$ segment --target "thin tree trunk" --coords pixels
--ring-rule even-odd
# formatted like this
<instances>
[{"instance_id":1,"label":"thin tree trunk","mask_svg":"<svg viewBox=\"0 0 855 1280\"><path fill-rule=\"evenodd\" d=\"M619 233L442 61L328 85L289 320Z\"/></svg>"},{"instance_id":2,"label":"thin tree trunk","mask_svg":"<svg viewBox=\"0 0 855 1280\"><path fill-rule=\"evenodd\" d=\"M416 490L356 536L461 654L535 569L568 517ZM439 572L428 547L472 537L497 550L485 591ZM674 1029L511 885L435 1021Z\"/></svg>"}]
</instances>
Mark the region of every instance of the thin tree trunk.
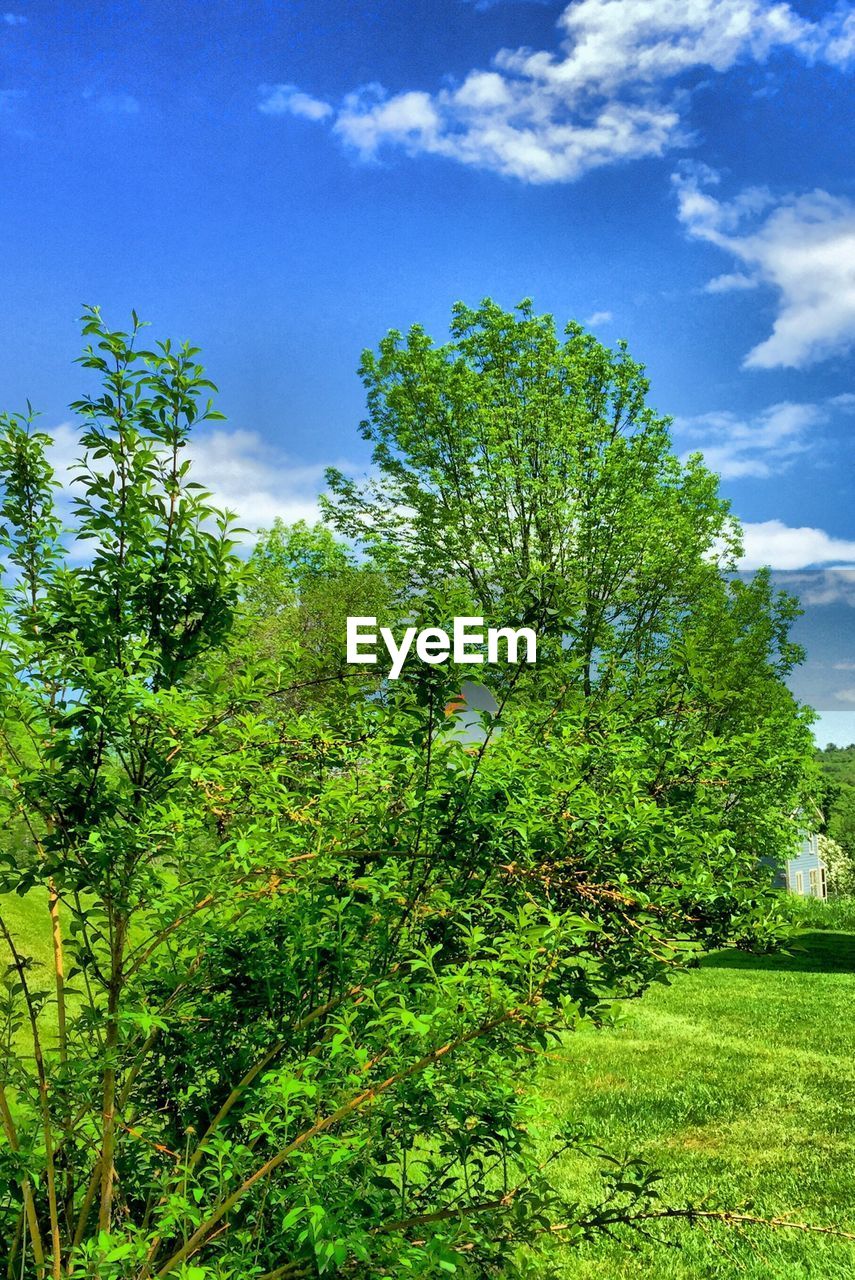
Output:
<instances>
[{"instance_id":1,"label":"thin tree trunk","mask_svg":"<svg viewBox=\"0 0 855 1280\"><path fill-rule=\"evenodd\" d=\"M58 1025L58 1038L60 1058L64 1066L67 1062L67 1037L65 983L63 947L61 925L59 914L59 898L52 877L49 881L49 907L51 919L54 962L54 972L57 1001Z\"/></svg>"},{"instance_id":2,"label":"thin tree trunk","mask_svg":"<svg viewBox=\"0 0 855 1280\"><path fill-rule=\"evenodd\" d=\"M64 963L62 929L59 911L59 898L53 878L49 882L49 908L51 920L54 964L54 974L58 1021L58 1045L62 1072L66 1071L68 1060L68 1046ZM64 1127L65 1164L64 1213L67 1229L71 1231L74 1193L74 1178L68 1157L71 1147L73 1122L70 1112Z\"/></svg>"},{"instance_id":3,"label":"thin tree trunk","mask_svg":"<svg viewBox=\"0 0 855 1280\"><path fill-rule=\"evenodd\" d=\"M99 1230L109 1233L111 1224L113 1194L115 1177L114 1161L115 1149L116 1072L116 1054L119 1038L118 1012L124 979L123 968L127 921L121 915L116 918L111 955L111 975L108 995L107 1026L105 1040L105 1063L102 1094L101 1195L99 1213Z\"/></svg>"},{"instance_id":4,"label":"thin tree trunk","mask_svg":"<svg viewBox=\"0 0 855 1280\"><path fill-rule=\"evenodd\" d=\"M50 1113L48 1088L37 1018L23 962L5 922L0 916L0 929L7 942L21 984L29 1018L38 1085L38 1090L45 1148L46 1176L52 1243L51 1256L53 1280L61 1280L61 1243L57 1205L52 1127Z\"/></svg>"},{"instance_id":5,"label":"thin tree trunk","mask_svg":"<svg viewBox=\"0 0 855 1280\"><path fill-rule=\"evenodd\" d=\"M22 1184L22 1195L32 1246L38 1280L44 1276L44 1253L42 1239L29 1179L24 1177ZM15 1153L19 1148L17 1133L8 1103L4 1086L0 1081L0 1114L11 1150Z\"/></svg>"}]
</instances>

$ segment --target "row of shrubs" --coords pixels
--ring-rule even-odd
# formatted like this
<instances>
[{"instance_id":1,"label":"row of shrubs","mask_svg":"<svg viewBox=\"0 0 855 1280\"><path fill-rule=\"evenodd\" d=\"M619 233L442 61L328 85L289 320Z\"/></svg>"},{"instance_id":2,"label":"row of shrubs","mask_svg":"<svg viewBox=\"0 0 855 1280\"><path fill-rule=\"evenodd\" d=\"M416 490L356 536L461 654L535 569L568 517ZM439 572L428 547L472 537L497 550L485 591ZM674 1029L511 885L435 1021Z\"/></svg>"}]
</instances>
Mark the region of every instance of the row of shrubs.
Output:
<instances>
[{"instance_id":1,"label":"row of shrubs","mask_svg":"<svg viewBox=\"0 0 855 1280\"><path fill-rule=\"evenodd\" d=\"M846 896L832 897L826 900L789 894L783 894L785 916L793 925L816 930L841 931L855 931L855 896Z\"/></svg>"}]
</instances>

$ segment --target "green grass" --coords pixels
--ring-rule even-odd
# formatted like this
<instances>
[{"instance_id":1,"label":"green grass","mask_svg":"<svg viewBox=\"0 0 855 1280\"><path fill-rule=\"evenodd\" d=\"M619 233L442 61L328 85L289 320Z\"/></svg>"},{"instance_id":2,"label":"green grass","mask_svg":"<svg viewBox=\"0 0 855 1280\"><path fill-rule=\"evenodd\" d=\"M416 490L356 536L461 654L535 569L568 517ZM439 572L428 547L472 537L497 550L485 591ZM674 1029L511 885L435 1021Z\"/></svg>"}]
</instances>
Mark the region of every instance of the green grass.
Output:
<instances>
[{"instance_id":1,"label":"green grass","mask_svg":"<svg viewBox=\"0 0 855 1280\"><path fill-rule=\"evenodd\" d=\"M664 1172L663 1199L674 1206L710 1197L710 1207L739 1209L750 1202L755 1213L855 1229L855 933L805 931L790 955L752 957L736 952L720 953L628 1006L621 1026L613 1030L585 1029L573 1035L548 1074L544 1099L554 1116L583 1123L608 1150L640 1154ZM669 1234L679 1247L636 1241L635 1252L605 1239L568 1254L563 1274L570 1280L849 1280L855 1273L855 1244L791 1230L680 1227ZM590 1160L574 1156L557 1166L556 1183L569 1197L590 1200L597 1196L598 1175Z\"/></svg>"},{"instance_id":2,"label":"green grass","mask_svg":"<svg viewBox=\"0 0 855 1280\"><path fill-rule=\"evenodd\" d=\"M13 893L0 895L0 912L20 954L34 963L28 971L28 982L32 992L54 989L54 964L50 914L46 889L37 887L23 897ZM52 1045L57 1033L57 1013L54 1003L48 1003L41 1015L40 1024L45 1042ZM32 1042L26 1020L17 1032L14 1042L21 1054L28 1057L32 1054ZM12 959L4 938L0 935L0 972L5 971Z\"/></svg>"},{"instance_id":3,"label":"green grass","mask_svg":"<svg viewBox=\"0 0 855 1280\"><path fill-rule=\"evenodd\" d=\"M754 957L735 952L721 953L627 1006L620 1026L607 1030L582 1029L571 1037L544 1082L544 1099L552 1117L583 1124L602 1145L616 1153L639 1153L664 1172L663 1199L676 1206L709 1196L712 1207L740 1208L752 1201L753 1212L855 1230L855 932L851 901L844 908L797 904L796 917L808 926L788 954ZM679 1248L639 1241L634 1251L606 1240L568 1253L563 1271L566 1280L849 1280L855 1273L855 1244L792 1231L681 1228L669 1234ZM50 924L44 895L34 890L24 899L8 894L1 899L4 918L27 952L43 963L34 985L49 986L51 976ZM574 1156L556 1166L556 1184L570 1199L595 1200L599 1178L594 1163Z\"/></svg>"},{"instance_id":4,"label":"green grass","mask_svg":"<svg viewBox=\"0 0 855 1280\"><path fill-rule=\"evenodd\" d=\"M53 971L53 958L51 928L47 891L41 888L34 888L24 897L12 893L0 895L0 909L3 919L19 950L23 955L32 957L37 965L38 977L33 981L36 987L47 986L51 980ZM0 935L0 953L3 957L4 968L11 959L5 942Z\"/></svg>"}]
</instances>

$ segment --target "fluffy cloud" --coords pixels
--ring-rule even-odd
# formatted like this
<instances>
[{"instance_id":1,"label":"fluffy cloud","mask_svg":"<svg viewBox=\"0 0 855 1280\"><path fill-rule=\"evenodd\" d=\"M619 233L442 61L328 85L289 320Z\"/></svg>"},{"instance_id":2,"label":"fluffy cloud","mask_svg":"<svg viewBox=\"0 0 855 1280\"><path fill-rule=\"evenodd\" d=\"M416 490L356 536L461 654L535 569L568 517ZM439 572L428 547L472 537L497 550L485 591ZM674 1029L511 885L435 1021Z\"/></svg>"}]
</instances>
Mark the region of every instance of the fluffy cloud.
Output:
<instances>
[{"instance_id":1,"label":"fluffy cloud","mask_svg":"<svg viewBox=\"0 0 855 1280\"><path fill-rule=\"evenodd\" d=\"M800 454L808 449L816 428L829 421L829 408L824 404L780 402L753 416L740 416L728 410L675 419L673 426L676 441L687 445L686 453L701 452L707 465L726 479L751 478L766 478L783 470Z\"/></svg>"},{"instance_id":2,"label":"fluffy cloud","mask_svg":"<svg viewBox=\"0 0 855 1280\"><path fill-rule=\"evenodd\" d=\"M301 519L311 522L319 518L317 494L325 488L324 474L327 464L295 464L265 444L256 432L218 429L199 434L189 448L195 479L211 489L216 505L232 509L253 532L262 527L269 527L277 517L288 523Z\"/></svg>"},{"instance_id":3,"label":"fluffy cloud","mask_svg":"<svg viewBox=\"0 0 855 1280\"><path fill-rule=\"evenodd\" d=\"M324 475L327 464L294 464L285 456L265 443L256 432L213 428L197 434L188 450L193 466L191 478L210 491L215 505L235 512L241 524L247 527L251 541L259 528L269 527L277 517L289 523L301 519L312 522L319 518L317 495L325 488ZM61 486L60 501L64 508L79 486L72 484L74 462L79 457L78 432L71 423L63 423L51 432L54 442L49 456ZM345 460L335 464L345 470L351 469Z\"/></svg>"},{"instance_id":4,"label":"fluffy cloud","mask_svg":"<svg viewBox=\"0 0 855 1280\"><path fill-rule=\"evenodd\" d=\"M390 94L379 84L369 84L347 95L337 108L301 92L293 85L262 86L259 109L268 114L299 114L318 121L330 117L336 135L365 158L372 158L385 146L397 146L409 154L434 154L531 183L569 182L589 170L612 162L657 156L686 139L681 115L687 98L679 80L689 73L725 72L740 61L764 62L772 53L785 50L804 59L844 66L855 56L855 29L848 11L837 10L818 23L802 17L788 4L759 0L577 0L560 14L558 46L553 50L503 49L496 52L490 69L473 69L461 82L430 92L412 89Z\"/></svg>"},{"instance_id":5,"label":"fluffy cloud","mask_svg":"<svg viewBox=\"0 0 855 1280\"><path fill-rule=\"evenodd\" d=\"M730 201L717 199L710 191L718 176L703 168L692 174L675 176L680 218L691 237L713 244L736 259L745 270L715 278L707 287L714 292L765 285L776 290L779 305L771 334L748 353L743 362L746 368L804 367L833 354L850 350L855 342L855 203L820 190L776 199L763 189L749 189Z\"/></svg>"},{"instance_id":6,"label":"fluffy cloud","mask_svg":"<svg viewBox=\"0 0 855 1280\"><path fill-rule=\"evenodd\" d=\"M262 85L260 92L259 110L266 114L276 115L289 114L315 121L320 121L331 115L334 110L331 106L301 91L293 84Z\"/></svg>"},{"instance_id":7,"label":"fluffy cloud","mask_svg":"<svg viewBox=\"0 0 855 1280\"><path fill-rule=\"evenodd\" d=\"M618 161L660 156L679 138L680 120L677 111L668 105L607 101L589 112L570 113L566 104L547 91L531 93L528 83L489 72L471 74L458 89L433 95L415 91L387 98L377 85L347 96L334 124L336 134L366 158L374 157L383 145L396 144L412 155L425 152L535 184L570 181L595 168Z\"/></svg>"},{"instance_id":8,"label":"fluffy cloud","mask_svg":"<svg viewBox=\"0 0 855 1280\"><path fill-rule=\"evenodd\" d=\"M586 323L589 327L593 328L598 326L610 324L613 319L613 312L606 310L597 311L587 318Z\"/></svg>"},{"instance_id":9,"label":"fluffy cloud","mask_svg":"<svg viewBox=\"0 0 855 1280\"><path fill-rule=\"evenodd\" d=\"M833 537L820 529L809 527L789 527L779 520L743 523L744 554L740 567L745 570L752 570L768 565L775 569L792 570L843 562L855 565L855 541Z\"/></svg>"}]
</instances>

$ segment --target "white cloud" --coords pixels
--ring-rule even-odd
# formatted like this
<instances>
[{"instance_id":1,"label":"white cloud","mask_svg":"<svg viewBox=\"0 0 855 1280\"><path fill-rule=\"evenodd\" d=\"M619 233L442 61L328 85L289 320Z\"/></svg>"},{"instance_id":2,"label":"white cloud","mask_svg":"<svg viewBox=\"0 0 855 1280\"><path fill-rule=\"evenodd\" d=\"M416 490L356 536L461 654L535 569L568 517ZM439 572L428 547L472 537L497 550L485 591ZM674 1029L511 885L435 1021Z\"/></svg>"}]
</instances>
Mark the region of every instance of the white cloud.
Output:
<instances>
[{"instance_id":1,"label":"white cloud","mask_svg":"<svg viewBox=\"0 0 855 1280\"><path fill-rule=\"evenodd\" d=\"M710 280L704 290L709 293L721 293L756 288L757 280L741 272L725 273Z\"/></svg>"},{"instance_id":2,"label":"white cloud","mask_svg":"<svg viewBox=\"0 0 855 1280\"><path fill-rule=\"evenodd\" d=\"M785 589L792 590L805 605L824 605L843 604L855 609L855 568L848 568L841 566L832 566L818 569L809 569L802 571L791 571L781 575L779 582ZM834 664L834 669L842 670L849 669L845 664ZM855 669L854 663L851 669Z\"/></svg>"},{"instance_id":3,"label":"white cloud","mask_svg":"<svg viewBox=\"0 0 855 1280\"><path fill-rule=\"evenodd\" d=\"M315 120L332 119L335 134L365 158L374 158L384 146L399 147L409 154L433 154L531 183L570 182L593 168L614 162L657 156L687 140L682 118L688 99L680 78L692 72L725 72L741 61L765 62L773 53L786 51L810 62L823 61L843 67L855 56L855 32L848 11L838 10L819 23L802 17L788 3L771 0L577 0L564 9L558 21L559 39L553 50L500 49L488 69L473 69L462 80L431 92L413 88L390 94L382 85L368 84L346 95L337 108L301 92L294 85L263 86L259 109L269 114L299 114Z\"/></svg>"},{"instance_id":4,"label":"white cloud","mask_svg":"<svg viewBox=\"0 0 855 1280\"><path fill-rule=\"evenodd\" d=\"M817 41L817 27L798 16L789 4L752 0L582 0L566 7L558 22L564 33L561 55L523 50L499 54L500 63L556 83L615 90L629 83L658 84L691 69L706 68L724 73L741 59L764 61L775 48L788 47L805 53Z\"/></svg>"},{"instance_id":5,"label":"white cloud","mask_svg":"<svg viewBox=\"0 0 855 1280\"><path fill-rule=\"evenodd\" d=\"M835 698L840 701L850 703L855 703L855 688L850 687L835 692Z\"/></svg>"},{"instance_id":6,"label":"white cloud","mask_svg":"<svg viewBox=\"0 0 855 1280\"><path fill-rule=\"evenodd\" d=\"M841 66L848 66L855 57L855 11L841 9L838 13L830 16L826 21L826 29L824 55L826 60L832 65Z\"/></svg>"},{"instance_id":7,"label":"white cloud","mask_svg":"<svg viewBox=\"0 0 855 1280\"><path fill-rule=\"evenodd\" d=\"M595 327L610 324L613 319L613 313L607 309L600 311L596 311L584 322L590 327Z\"/></svg>"},{"instance_id":8,"label":"white cloud","mask_svg":"<svg viewBox=\"0 0 855 1280\"><path fill-rule=\"evenodd\" d=\"M778 294L778 308L771 334L747 354L743 363L746 368L804 367L829 356L850 350L855 343L855 203L822 190L774 199L767 190L749 189L729 202L716 199L708 189L718 179L710 170L702 169L693 173L675 176L680 219L691 236L714 245L736 258L748 271L715 278L707 287L712 292L763 285L773 288Z\"/></svg>"},{"instance_id":9,"label":"white cloud","mask_svg":"<svg viewBox=\"0 0 855 1280\"><path fill-rule=\"evenodd\" d=\"M836 538L819 529L811 527L791 527L776 519L760 522L746 522L742 524L744 552L740 567L745 570L753 570L767 565L775 569L792 570L839 562L855 563L855 540Z\"/></svg>"},{"instance_id":10,"label":"white cloud","mask_svg":"<svg viewBox=\"0 0 855 1280\"><path fill-rule=\"evenodd\" d=\"M4 25L11 26L17 26L24 25L28 22L26 16L15 12L5 12L0 15L0 20Z\"/></svg>"},{"instance_id":11,"label":"white cloud","mask_svg":"<svg viewBox=\"0 0 855 1280\"><path fill-rule=\"evenodd\" d=\"M193 440L189 450L193 463L193 478L211 489L215 504L233 510L253 533L260 527L269 527L277 517L288 523L301 519L312 522L319 518L317 495L324 487L325 464L296 464L266 444L255 431L215 429L200 433Z\"/></svg>"},{"instance_id":12,"label":"white cloud","mask_svg":"<svg viewBox=\"0 0 855 1280\"><path fill-rule=\"evenodd\" d=\"M382 86L371 84L345 97L334 122L334 133L366 159L374 158L383 146L397 145L411 155L432 154L535 184L568 181L593 168L619 160L661 155L677 138L681 119L671 105L608 101L571 113L567 103L549 90L533 89L529 81L493 72L472 72L457 89L444 89L433 95L419 90L388 96Z\"/></svg>"},{"instance_id":13,"label":"white cloud","mask_svg":"<svg viewBox=\"0 0 855 1280\"><path fill-rule=\"evenodd\" d=\"M296 463L264 441L256 432L218 428L198 431L187 450L193 464L190 479L211 491L213 504L235 512L241 525L248 529L250 542L259 528L270 527L277 517L288 523L302 519L312 523L319 518L317 496L325 487L324 474L327 464ZM50 432L54 442L49 455L61 488L59 497L63 510L67 509L68 500L81 486L71 484L74 463L80 455L78 431L72 423L63 423ZM345 470L351 469L351 464L340 460L334 464Z\"/></svg>"},{"instance_id":14,"label":"white cloud","mask_svg":"<svg viewBox=\"0 0 855 1280\"><path fill-rule=\"evenodd\" d=\"M330 105L303 92L292 84L262 85L260 91L259 109L262 113L274 115L289 114L315 121L320 121L332 114L333 109Z\"/></svg>"},{"instance_id":15,"label":"white cloud","mask_svg":"<svg viewBox=\"0 0 855 1280\"><path fill-rule=\"evenodd\" d=\"M685 441L688 447L684 453L701 452L707 466L727 479L742 478L766 478L785 469L795 457L809 448L814 429L827 421L830 415L823 404L780 402L752 416L741 416L729 411L718 411L692 417L675 418L673 426L674 434L678 442Z\"/></svg>"}]
</instances>

